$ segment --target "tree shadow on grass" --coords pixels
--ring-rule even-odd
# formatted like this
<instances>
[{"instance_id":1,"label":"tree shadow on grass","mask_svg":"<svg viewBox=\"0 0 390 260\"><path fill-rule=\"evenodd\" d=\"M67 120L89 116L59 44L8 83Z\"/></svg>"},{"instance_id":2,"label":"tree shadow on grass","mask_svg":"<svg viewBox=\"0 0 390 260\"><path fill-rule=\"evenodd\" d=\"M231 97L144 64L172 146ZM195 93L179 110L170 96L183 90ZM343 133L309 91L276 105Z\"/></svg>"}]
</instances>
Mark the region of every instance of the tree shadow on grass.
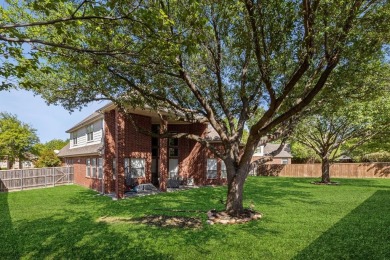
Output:
<instances>
[{"instance_id":1,"label":"tree shadow on grass","mask_svg":"<svg viewBox=\"0 0 390 260\"><path fill-rule=\"evenodd\" d=\"M10 259L17 259L21 257L29 259L105 259L125 259L129 258L134 259L170 259L170 256L157 251L151 246L144 243L142 238L148 238L152 233L133 226L132 230L128 232L122 232L117 229L111 229L109 225L98 221L87 212L71 211L67 210L60 214L51 215L50 217L42 218L30 221L23 220L14 224L18 234L19 246L19 256L12 253L9 256Z\"/></svg>"},{"instance_id":2,"label":"tree shadow on grass","mask_svg":"<svg viewBox=\"0 0 390 260\"><path fill-rule=\"evenodd\" d=\"M18 241L14 239L18 236L14 229L8 203L8 194L8 192L0 193L0 259L19 259L20 255L18 244Z\"/></svg>"},{"instance_id":3,"label":"tree shadow on grass","mask_svg":"<svg viewBox=\"0 0 390 260\"><path fill-rule=\"evenodd\" d=\"M390 190L379 190L338 222L293 258L296 259L390 259L390 209L389 204Z\"/></svg>"},{"instance_id":4,"label":"tree shadow on grass","mask_svg":"<svg viewBox=\"0 0 390 260\"><path fill-rule=\"evenodd\" d=\"M311 182L307 179L294 179L290 178L268 177L250 177L245 185L245 189L244 194L247 200L253 201L256 205L259 204L264 204L277 206L281 206L285 203L287 198L289 202L293 201L305 203L310 204L316 204L320 202L313 199L312 193L308 190L313 187L308 183ZM267 179L266 182L263 182L264 179Z\"/></svg>"}]
</instances>

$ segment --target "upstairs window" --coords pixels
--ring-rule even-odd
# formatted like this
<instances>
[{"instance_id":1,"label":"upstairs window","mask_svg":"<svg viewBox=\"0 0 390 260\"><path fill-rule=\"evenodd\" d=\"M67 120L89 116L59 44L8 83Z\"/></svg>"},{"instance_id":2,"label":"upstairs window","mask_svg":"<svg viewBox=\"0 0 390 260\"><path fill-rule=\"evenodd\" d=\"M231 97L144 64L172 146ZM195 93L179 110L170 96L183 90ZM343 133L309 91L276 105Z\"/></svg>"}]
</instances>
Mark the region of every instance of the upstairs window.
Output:
<instances>
[{"instance_id":1,"label":"upstairs window","mask_svg":"<svg viewBox=\"0 0 390 260\"><path fill-rule=\"evenodd\" d=\"M93 139L93 124L92 124L88 126L87 129L87 141L92 141Z\"/></svg>"},{"instance_id":2,"label":"upstairs window","mask_svg":"<svg viewBox=\"0 0 390 260\"><path fill-rule=\"evenodd\" d=\"M179 149L179 142L178 138L170 138L169 141L169 157L178 157Z\"/></svg>"},{"instance_id":3,"label":"upstairs window","mask_svg":"<svg viewBox=\"0 0 390 260\"><path fill-rule=\"evenodd\" d=\"M72 138L73 145L77 145L77 139L78 135L77 137L77 132L75 132L71 134L71 138Z\"/></svg>"},{"instance_id":4,"label":"upstairs window","mask_svg":"<svg viewBox=\"0 0 390 260\"><path fill-rule=\"evenodd\" d=\"M255 151L254 155L257 156L264 156L264 146L262 145L260 146L258 146Z\"/></svg>"}]
</instances>

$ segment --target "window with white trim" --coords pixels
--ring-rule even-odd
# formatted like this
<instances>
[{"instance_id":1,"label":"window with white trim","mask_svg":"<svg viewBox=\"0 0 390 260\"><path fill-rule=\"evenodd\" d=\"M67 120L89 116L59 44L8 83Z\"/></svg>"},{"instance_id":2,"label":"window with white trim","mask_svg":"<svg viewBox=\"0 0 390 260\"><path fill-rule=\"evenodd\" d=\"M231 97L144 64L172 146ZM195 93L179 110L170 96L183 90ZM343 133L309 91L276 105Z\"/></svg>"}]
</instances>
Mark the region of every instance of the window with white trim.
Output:
<instances>
[{"instance_id":1,"label":"window with white trim","mask_svg":"<svg viewBox=\"0 0 390 260\"><path fill-rule=\"evenodd\" d=\"M137 158L131 158L131 176L132 178L136 178L145 177L145 159Z\"/></svg>"},{"instance_id":2,"label":"window with white trim","mask_svg":"<svg viewBox=\"0 0 390 260\"><path fill-rule=\"evenodd\" d=\"M103 158L98 158L97 164L98 170L98 178L101 179L102 179L103 175Z\"/></svg>"},{"instance_id":3,"label":"window with white trim","mask_svg":"<svg viewBox=\"0 0 390 260\"><path fill-rule=\"evenodd\" d=\"M77 145L77 141L78 135L77 137L77 132L73 132L71 135L72 141L74 146Z\"/></svg>"},{"instance_id":4,"label":"window with white trim","mask_svg":"<svg viewBox=\"0 0 390 260\"><path fill-rule=\"evenodd\" d=\"M96 158L92 158L91 161L91 168L92 178L97 178L97 173L96 162Z\"/></svg>"},{"instance_id":5,"label":"window with white trim","mask_svg":"<svg viewBox=\"0 0 390 260\"><path fill-rule=\"evenodd\" d=\"M86 177L91 177L91 160L92 159L88 158L86 160Z\"/></svg>"},{"instance_id":6,"label":"window with white trim","mask_svg":"<svg viewBox=\"0 0 390 260\"><path fill-rule=\"evenodd\" d=\"M179 154L179 139L177 138L170 138L168 142L169 146L169 157L177 157L179 156L178 152Z\"/></svg>"},{"instance_id":7,"label":"window with white trim","mask_svg":"<svg viewBox=\"0 0 390 260\"><path fill-rule=\"evenodd\" d=\"M87 141L93 141L93 124L92 124L88 126L87 129Z\"/></svg>"},{"instance_id":8,"label":"window with white trim","mask_svg":"<svg viewBox=\"0 0 390 260\"><path fill-rule=\"evenodd\" d=\"M254 156L264 156L264 146L262 145L259 146L258 145L254 153Z\"/></svg>"},{"instance_id":9,"label":"window with white trim","mask_svg":"<svg viewBox=\"0 0 390 260\"><path fill-rule=\"evenodd\" d=\"M217 159L207 159L207 179L216 179L217 177Z\"/></svg>"},{"instance_id":10,"label":"window with white trim","mask_svg":"<svg viewBox=\"0 0 390 260\"><path fill-rule=\"evenodd\" d=\"M116 180L116 167L117 169L116 164L116 160L117 159L113 158L112 163L112 168L113 178L112 176L113 180Z\"/></svg>"},{"instance_id":11,"label":"window with white trim","mask_svg":"<svg viewBox=\"0 0 390 260\"><path fill-rule=\"evenodd\" d=\"M177 178L178 176L178 159L169 159L169 178Z\"/></svg>"},{"instance_id":12,"label":"window with white trim","mask_svg":"<svg viewBox=\"0 0 390 260\"><path fill-rule=\"evenodd\" d=\"M288 164L288 159L281 159L281 164Z\"/></svg>"},{"instance_id":13,"label":"window with white trim","mask_svg":"<svg viewBox=\"0 0 390 260\"><path fill-rule=\"evenodd\" d=\"M221 160L221 178L226 179L227 177L227 171L226 166L224 162L224 161Z\"/></svg>"},{"instance_id":14,"label":"window with white trim","mask_svg":"<svg viewBox=\"0 0 390 260\"><path fill-rule=\"evenodd\" d=\"M124 166L125 176L127 176L130 172L131 169L130 164L130 158L124 158Z\"/></svg>"},{"instance_id":15,"label":"window with white trim","mask_svg":"<svg viewBox=\"0 0 390 260\"><path fill-rule=\"evenodd\" d=\"M73 159L66 159L65 162L66 166L73 166Z\"/></svg>"}]
</instances>

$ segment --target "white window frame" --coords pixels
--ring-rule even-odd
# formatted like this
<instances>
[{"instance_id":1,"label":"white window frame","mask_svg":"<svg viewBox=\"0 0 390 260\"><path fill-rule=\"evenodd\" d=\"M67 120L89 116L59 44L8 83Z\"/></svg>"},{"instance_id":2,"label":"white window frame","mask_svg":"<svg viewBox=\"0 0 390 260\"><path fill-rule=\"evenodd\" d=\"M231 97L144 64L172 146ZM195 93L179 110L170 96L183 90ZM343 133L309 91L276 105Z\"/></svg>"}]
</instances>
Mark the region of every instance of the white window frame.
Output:
<instances>
[{"instance_id":1,"label":"white window frame","mask_svg":"<svg viewBox=\"0 0 390 260\"><path fill-rule=\"evenodd\" d=\"M208 159L207 160L207 166L206 175L207 179L217 179L218 175L217 168L217 159L210 158Z\"/></svg>"},{"instance_id":2,"label":"white window frame","mask_svg":"<svg viewBox=\"0 0 390 260\"><path fill-rule=\"evenodd\" d=\"M226 179L227 177L227 173L226 166L224 162L224 161L221 160L221 177L222 179Z\"/></svg>"},{"instance_id":3,"label":"white window frame","mask_svg":"<svg viewBox=\"0 0 390 260\"><path fill-rule=\"evenodd\" d=\"M91 160L92 159L88 158L86 160L86 177L89 177L90 179L91 175L91 166L90 168L91 164Z\"/></svg>"},{"instance_id":4,"label":"white window frame","mask_svg":"<svg viewBox=\"0 0 390 260\"><path fill-rule=\"evenodd\" d=\"M168 140L168 148L169 157L174 158L178 158L179 156L179 139L177 138L171 138L169 139Z\"/></svg>"},{"instance_id":5,"label":"white window frame","mask_svg":"<svg viewBox=\"0 0 390 260\"><path fill-rule=\"evenodd\" d=\"M130 158L124 158L124 167L125 177L127 173L131 171Z\"/></svg>"},{"instance_id":6,"label":"white window frame","mask_svg":"<svg viewBox=\"0 0 390 260\"><path fill-rule=\"evenodd\" d=\"M73 163L73 159L69 158L71 159L66 159L65 162L66 166L73 166L74 162Z\"/></svg>"},{"instance_id":7,"label":"white window frame","mask_svg":"<svg viewBox=\"0 0 390 260\"><path fill-rule=\"evenodd\" d=\"M258 145L255 151L254 156L264 156L264 145L260 145L259 147Z\"/></svg>"},{"instance_id":8,"label":"white window frame","mask_svg":"<svg viewBox=\"0 0 390 260\"><path fill-rule=\"evenodd\" d=\"M87 142L93 141L93 135L94 137L93 133L94 129L93 131L94 127L93 127L94 125L92 124L88 126L87 127L86 131L87 137Z\"/></svg>"},{"instance_id":9,"label":"white window frame","mask_svg":"<svg viewBox=\"0 0 390 260\"><path fill-rule=\"evenodd\" d=\"M175 178L177 178L179 175L179 171L178 173L179 167L179 163L178 159L174 158L173 159L169 159L169 177L170 179Z\"/></svg>"},{"instance_id":10,"label":"white window frame","mask_svg":"<svg viewBox=\"0 0 390 260\"><path fill-rule=\"evenodd\" d=\"M77 141L78 137L77 132L73 132L71 135L73 146L76 146L77 145Z\"/></svg>"},{"instance_id":11,"label":"white window frame","mask_svg":"<svg viewBox=\"0 0 390 260\"><path fill-rule=\"evenodd\" d=\"M281 164L288 164L289 160L287 159L281 159Z\"/></svg>"},{"instance_id":12,"label":"white window frame","mask_svg":"<svg viewBox=\"0 0 390 260\"><path fill-rule=\"evenodd\" d=\"M116 164L116 158L113 158L112 161L112 174L113 172L112 179L115 180L116 180L116 173L117 175L116 171L117 171L116 167L117 169Z\"/></svg>"},{"instance_id":13,"label":"white window frame","mask_svg":"<svg viewBox=\"0 0 390 260\"><path fill-rule=\"evenodd\" d=\"M97 178L97 159L95 158L91 158L91 170L92 176L90 177L94 178Z\"/></svg>"},{"instance_id":14,"label":"white window frame","mask_svg":"<svg viewBox=\"0 0 390 260\"><path fill-rule=\"evenodd\" d=\"M97 159L98 175L98 179L102 179L103 177L103 158L99 158Z\"/></svg>"},{"instance_id":15,"label":"white window frame","mask_svg":"<svg viewBox=\"0 0 390 260\"><path fill-rule=\"evenodd\" d=\"M130 162L131 170L131 178L141 178L145 177L145 159L143 158L131 158Z\"/></svg>"}]
</instances>

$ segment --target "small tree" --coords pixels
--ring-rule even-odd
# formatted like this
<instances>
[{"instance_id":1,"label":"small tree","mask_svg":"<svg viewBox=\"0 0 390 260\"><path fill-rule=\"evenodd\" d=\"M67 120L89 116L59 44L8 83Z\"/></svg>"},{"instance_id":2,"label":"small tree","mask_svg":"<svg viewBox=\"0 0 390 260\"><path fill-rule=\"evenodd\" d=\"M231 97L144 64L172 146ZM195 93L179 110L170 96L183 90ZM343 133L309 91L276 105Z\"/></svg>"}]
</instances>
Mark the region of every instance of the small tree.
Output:
<instances>
[{"instance_id":1,"label":"small tree","mask_svg":"<svg viewBox=\"0 0 390 260\"><path fill-rule=\"evenodd\" d=\"M44 167L56 167L61 165L61 161L54 152L55 151L49 150L44 150L40 155L38 159L35 163L35 166L39 168Z\"/></svg>"},{"instance_id":2,"label":"small tree","mask_svg":"<svg viewBox=\"0 0 390 260\"><path fill-rule=\"evenodd\" d=\"M50 141L49 141L44 144L38 144L35 146L35 150L36 150L39 157L35 164L36 167L54 167L59 166L61 165L61 161L55 153L55 150L59 150L64 147L67 143L67 141L65 141L58 139L54 139Z\"/></svg>"},{"instance_id":3,"label":"small tree","mask_svg":"<svg viewBox=\"0 0 390 260\"><path fill-rule=\"evenodd\" d=\"M7 158L8 162L8 168L12 168L16 160L19 159L20 168L22 168L22 161L28 159L29 155L33 153L34 149L33 148L35 144L39 142L39 139L36 134L36 130L29 125L22 122L18 120L16 116L8 113L2 112L0 115L0 157Z\"/></svg>"}]
</instances>

